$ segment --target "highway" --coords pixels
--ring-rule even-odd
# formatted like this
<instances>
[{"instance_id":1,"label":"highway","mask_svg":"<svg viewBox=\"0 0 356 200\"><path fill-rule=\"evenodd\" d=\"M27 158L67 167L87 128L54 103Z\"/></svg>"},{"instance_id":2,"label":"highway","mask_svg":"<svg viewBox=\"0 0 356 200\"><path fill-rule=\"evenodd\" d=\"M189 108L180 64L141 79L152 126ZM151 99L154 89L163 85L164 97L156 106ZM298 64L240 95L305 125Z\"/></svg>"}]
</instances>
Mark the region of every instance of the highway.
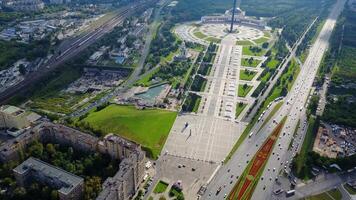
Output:
<instances>
[{"instance_id":1,"label":"highway","mask_svg":"<svg viewBox=\"0 0 356 200\"><path fill-rule=\"evenodd\" d=\"M32 73L26 76L24 81L20 82L20 83L9 88L0 94L0 103L4 104L12 97L16 94L21 92L25 92L29 85L34 83L67 61L73 58L96 41L101 38L107 33L113 30L114 27L120 25L123 21L126 18L135 12L142 9L147 6L150 1L140 1L133 4L124 7L119 10L117 15L111 19L103 23L100 27L90 31L82 36L75 39L70 42L70 44L62 46L58 52L62 52L60 54L56 54L49 60L40 67L36 73Z\"/></svg>"},{"instance_id":2,"label":"highway","mask_svg":"<svg viewBox=\"0 0 356 200\"><path fill-rule=\"evenodd\" d=\"M261 144L265 141L267 137L281 120L283 117L288 116L285 125L269 160L262 175L263 179L259 181L252 198L255 200L264 199L271 194L273 183L281 168L282 169L291 162L291 157L286 157L287 150L295 129L301 116L305 111L305 107L314 78L323 55L327 48L329 39L337 18L343 7L345 0L338 0L325 23L313 46L311 47L309 55L298 76L291 90L285 99L281 108L269 122L260 130L257 128L258 124L252 129L253 136L250 139L246 139L235 153L229 162L224 166L222 166L210 184L202 199L224 199L224 195L228 195L234 185L238 181L237 177L242 174L252 156L254 156ZM222 188L220 192L216 195L217 189Z\"/></svg>"},{"instance_id":3,"label":"highway","mask_svg":"<svg viewBox=\"0 0 356 200\"><path fill-rule=\"evenodd\" d=\"M266 165L262 176L264 179L259 181L252 198L257 200L266 198L272 191L273 182L278 175L279 171L284 169L284 165L288 166L291 162L293 157L287 156L289 151L286 151L293 137L294 130L298 125L298 121L305 111L305 107L309 96L309 92L313 83L324 54L328 48L329 40L336 23L336 21L344 6L346 0L338 0L335 4L326 21L315 42L310 49L309 54L293 87L286 99L288 99L277 114L276 120L280 121L283 116L288 115L285 126L282 131L288 133L284 136L283 136L276 142L279 144L274 147L274 155L272 155ZM271 121L270 125L272 125Z\"/></svg>"},{"instance_id":4,"label":"highway","mask_svg":"<svg viewBox=\"0 0 356 200\"><path fill-rule=\"evenodd\" d=\"M295 44L291 47L287 46L290 52L282 61L280 65L278 66L276 75L271 78L273 79L269 81L269 85L264 93L259 95L257 98L258 102L256 105L249 114L244 117L243 121L249 122L258 110L258 109L263 102L268 96L273 89L277 81L281 76L282 75L284 70L288 65L288 64L295 56L297 50L299 46L303 40L305 36L306 35L317 20L319 18L315 18Z\"/></svg>"}]
</instances>

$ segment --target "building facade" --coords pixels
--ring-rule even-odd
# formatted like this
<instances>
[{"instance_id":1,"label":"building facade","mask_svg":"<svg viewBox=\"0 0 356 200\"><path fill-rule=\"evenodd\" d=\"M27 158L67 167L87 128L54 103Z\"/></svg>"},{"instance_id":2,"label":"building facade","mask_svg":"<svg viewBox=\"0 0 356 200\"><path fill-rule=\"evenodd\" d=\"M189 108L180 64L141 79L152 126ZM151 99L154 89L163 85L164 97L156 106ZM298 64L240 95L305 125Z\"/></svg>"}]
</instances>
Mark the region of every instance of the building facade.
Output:
<instances>
[{"instance_id":1,"label":"building facade","mask_svg":"<svg viewBox=\"0 0 356 200\"><path fill-rule=\"evenodd\" d=\"M0 146L0 161L5 162L19 158L21 154L19 152L23 151L29 144L36 140L39 140L43 142L50 142L70 146L81 151L94 152L98 152L110 155L112 158L120 161L119 170L113 177L109 177L103 184L103 190L97 198L101 200L123 200L130 199L136 192L140 184L143 179L145 167L145 154L141 149L140 145L115 135L110 134L101 139L94 136L63 125L45 122L30 129L16 138L7 141ZM24 183L24 182L19 179L19 183Z\"/></svg>"}]
</instances>

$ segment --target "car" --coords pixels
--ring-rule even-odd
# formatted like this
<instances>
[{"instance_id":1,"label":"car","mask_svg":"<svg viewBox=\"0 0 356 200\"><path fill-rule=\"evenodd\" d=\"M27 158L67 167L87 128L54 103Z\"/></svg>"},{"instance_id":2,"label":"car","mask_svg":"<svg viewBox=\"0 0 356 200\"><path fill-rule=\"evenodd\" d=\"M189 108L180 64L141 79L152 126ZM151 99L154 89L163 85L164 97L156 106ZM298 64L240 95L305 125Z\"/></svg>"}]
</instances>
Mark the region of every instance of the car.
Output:
<instances>
[{"instance_id":1,"label":"car","mask_svg":"<svg viewBox=\"0 0 356 200\"><path fill-rule=\"evenodd\" d=\"M283 193L284 190L280 188L281 189L278 189L272 192L276 195L280 195L279 194Z\"/></svg>"},{"instance_id":2,"label":"car","mask_svg":"<svg viewBox=\"0 0 356 200\"><path fill-rule=\"evenodd\" d=\"M218 195L222 189L221 185L217 190L215 195Z\"/></svg>"}]
</instances>

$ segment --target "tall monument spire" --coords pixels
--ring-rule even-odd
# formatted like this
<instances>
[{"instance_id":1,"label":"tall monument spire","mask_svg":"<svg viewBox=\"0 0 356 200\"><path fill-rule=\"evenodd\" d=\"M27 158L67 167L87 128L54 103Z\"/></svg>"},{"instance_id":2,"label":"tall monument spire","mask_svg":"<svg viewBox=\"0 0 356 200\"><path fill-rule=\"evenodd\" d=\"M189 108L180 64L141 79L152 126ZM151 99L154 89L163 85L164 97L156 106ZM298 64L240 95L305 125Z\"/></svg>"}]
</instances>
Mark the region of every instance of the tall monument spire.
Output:
<instances>
[{"instance_id":1,"label":"tall monument spire","mask_svg":"<svg viewBox=\"0 0 356 200\"><path fill-rule=\"evenodd\" d=\"M234 19L235 15L236 7L237 0L234 0L232 12L232 16L230 29L230 33L233 32Z\"/></svg>"}]
</instances>

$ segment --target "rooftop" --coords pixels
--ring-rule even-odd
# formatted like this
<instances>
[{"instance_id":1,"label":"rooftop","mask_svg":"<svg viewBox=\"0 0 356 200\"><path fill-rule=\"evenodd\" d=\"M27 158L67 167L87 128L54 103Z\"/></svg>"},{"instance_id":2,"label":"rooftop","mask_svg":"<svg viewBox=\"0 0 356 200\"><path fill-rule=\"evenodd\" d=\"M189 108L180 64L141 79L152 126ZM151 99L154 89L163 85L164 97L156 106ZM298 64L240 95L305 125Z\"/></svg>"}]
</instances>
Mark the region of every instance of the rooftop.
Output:
<instances>
[{"instance_id":1,"label":"rooftop","mask_svg":"<svg viewBox=\"0 0 356 200\"><path fill-rule=\"evenodd\" d=\"M19 115L25 112L25 111L17 107L9 105L5 105L1 107L1 111L7 114L15 116Z\"/></svg>"},{"instance_id":2,"label":"rooftop","mask_svg":"<svg viewBox=\"0 0 356 200\"><path fill-rule=\"evenodd\" d=\"M40 173L46 177L49 177L53 179L56 179L62 182L63 187L58 190L61 193L67 194L74 188L78 185L84 182L84 179L80 177L66 171L60 168L54 166L35 158L31 157L25 161L15 168L13 169L16 173L21 174L23 174L30 170Z\"/></svg>"}]
</instances>

